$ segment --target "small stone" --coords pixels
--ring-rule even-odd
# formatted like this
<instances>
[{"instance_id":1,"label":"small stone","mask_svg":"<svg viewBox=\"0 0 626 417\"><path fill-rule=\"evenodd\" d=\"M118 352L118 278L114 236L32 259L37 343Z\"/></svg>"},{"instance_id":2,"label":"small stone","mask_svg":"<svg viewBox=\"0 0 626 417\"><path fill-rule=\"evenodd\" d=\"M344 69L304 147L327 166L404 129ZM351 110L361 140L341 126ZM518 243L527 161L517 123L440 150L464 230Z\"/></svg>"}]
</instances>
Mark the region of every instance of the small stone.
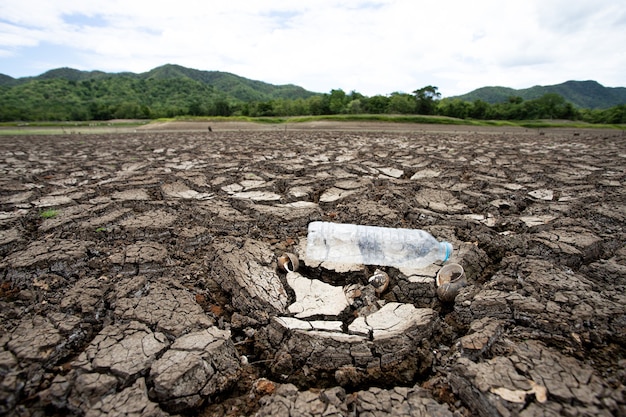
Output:
<instances>
[{"instance_id":1,"label":"small stone","mask_svg":"<svg viewBox=\"0 0 626 417\"><path fill-rule=\"evenodd\" d=\"M260 378L253 383L252 390L255 394L263 396L270 395L274 393L276 389L276 384L273 382L265 378Z\"/></svg>"},{"instance_id":2,"label":"small stone","mask_svg":"<svg viewBox=\"0 0 626 417\"><path fill-rule=\"evenodd\" d=\"M288 306L289 312L294 313L297 318L304 318L318 315L333 316L337 316L349 306L349 302L342 287L338 287L313 279L308 279L296 272L289 272L287 275L287 281L296 294L296 302Z\"/></svg>"},{"instance_id":3,"label":"small stone","mask_svg":"<svg viewBox=\"0 0 626 417\"><path fill-rule=\"evenodd\" d=\"M530 191L528 194L532 197L541 200L549 201L553 200L554 196L554 194L552 190L546 189L538 189L536 190Z\"/></svg>"}]
</instances>

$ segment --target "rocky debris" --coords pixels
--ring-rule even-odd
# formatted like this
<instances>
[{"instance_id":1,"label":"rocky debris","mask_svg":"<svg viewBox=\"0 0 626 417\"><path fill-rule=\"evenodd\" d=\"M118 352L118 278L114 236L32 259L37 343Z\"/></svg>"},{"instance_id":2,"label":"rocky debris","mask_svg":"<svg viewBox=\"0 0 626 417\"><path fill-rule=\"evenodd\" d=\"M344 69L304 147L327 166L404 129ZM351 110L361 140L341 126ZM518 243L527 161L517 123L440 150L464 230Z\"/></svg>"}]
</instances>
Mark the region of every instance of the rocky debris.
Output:
<instances>
[{"instance_id":1,"label":"rocky debris","mask_svg":"<svg viewBox=\"0 0 626 417\"><path fill-rule=\"evenodd\" d=\"M255 204L251 207L256 211L269 216L276 216L288 221L293 221L302 218L312 218L312 216L316 216L320 212L318 204L308 201L296 201L282 204L275 204L271 206L263 204Z\"/></svg>"},{"instance_id":2,"label":"rocky debris","mask_svg":"<svg viewBox=\"0 0 626 417\"><path fill-rule=\"evenodd\" d=\"M114 210L84 221L80 224L83 229L93 230L100 227L105 227L110 224L114 223L117 220L125 216L132 211L127 208L125 209L120 209Z\"/></svg>"},{"instance_id":3,"label":"rocky debris","mask_svg":"<svg viewBox=\"0 0 626 417\"><path fill-rule=\"evenodd\" d=\"M471 323L468 334L459 338L459 347L462 355L474 360L482 356L500 337L504 330L503 322L489 317L485 317Z\"/></svg>"},{"instance_id":4,"label":"rocky debris","mask_svg":"<svg viewBox=\"0 0 626 417\"><path fill-rule=\"evenodd\" d=\"M304 318L321 315L324 316L337 316L347 309L351 303L348 296L343 288L328 284L316 279L309 279L296 272L288 272L286 278L288 285L294 290L296 298L295 302L288 306L288 311L293 314L298 318Z\"/></svg>"},{"instance_id":5,"label":"rocky debris","mask_svg":"<svg viewBox=\"0 0 626 417\"><path fill-rule=\"evenodd\" d=\"M419 191L414 197L418 205L420 206L436 212L451 213L460 213L466 211L468 208L451 193L447 191L439 189L426 189L426 188Z\"/></svg>"},{"instance_id":6,"label":"rocky debris","mask_svg":"<svg viewBox=\"0 0 626 417\"><path fill-rule=\"evenodd\" d=\"M18 209L10 212L0 211L0 225L9 224L18 219L22 217L28 213L28 210L24 209Z\"/></svg>"},{"instance_id":7,"label":"rocky debris","mask_svg":"<svg viewBox=\"0 0 626 417\"><path fill-rule=\"evenodd\" d=\"M148 193L145 189L137 188L139 189L130 189L126 190L118 191L112 194L111 197L113 200L126 201L136 200L141 201L146 201L151 199Z\"/></svg>"},{"instance_id":8,"label":"rocky debris","mask_svg":"<svg viewBox=\"0 0 626 417\"><path fill-rule=\"evenodd\" d=\"M123 264L130 263L137 264L153 262L158 263L164 262L167 255L167 250L165 246L155 242L138 242L124 248L123 251L113 255L108 259L115 264Z\"/></svg>"},{"instance_id":9,"label":"rocky debris","mask_svg":"<svg viewBox=\"0 0 626 417\"><path fill-rule=\"evenodd\" d=\"M382 168L378 168L381 173L388 177L394 178L398 179L401 178L404 173L404 171L403 170L391 167L384 167Z\"/></svg>"},{"instance_id":10,"label":"rocky debris","mask_svg":"<svg viewBox=\"0 0 626 417\"><path fill-rule=\"evenodd\" d=\"M354 194L358 192L356 189L346 190L334 187L327 190L320 196L319 201L321 203L329 203L338 201Z\"/></svg>"},{"instance_id":11,"label":"rocky debris","mask_svg":"<svg viewBox=\"0 0 626 417\"><path fill-rule=\"evenodd\" d=\"M539 189L528 192L528 194L532 197L541 200L549 201L553 200L554 196L554 192L552 190L546 189Z\"/></svg>"},{"instance_id":12,"label":"rocky debris","mask_svg":"<svg viewBox=\"0 0 626 417\"><path fill-rule=\"evenodd\" d=\"M435 317L434 311L427 309L417 309L411 304L389 303L384 305L381 309L367 316L361 316L356 318L348 327L349 333L366 335L375 341L402 336L406 332L411 332L414 326L422 326L426 327L433 324Z\"/></svg>"},{"instance_id":13,"label":"rocky debris","mask_svg":"<svg viewBox=\"0 0 626 417\"><path fill-rule=\"evenodd\" d=\"M412 175L410 179L413 180L422 180L426 179L439 177L441 175L441 171L430 169L421 169L416 172Z\"/></svg>"},{"instance_id":14,"label":"rocky debris","mask_svg":"<svg viewBox=\"0 0 626 417\"><path fill-rule=\"evenodd\" d=\"M177 217L177 216L164 210L154 210L132 216L118 223L122 226L131 229L141 229L145 228L150 229L154 229L167 227L173 224Z\"/></svg>"},{"instance_id":15,"label":"rocky debris","mask_svg":"<svg viewBox=\"0 0 626 417\"><path fill-rule=\"evenodd\" d=\"M98 206L90 204L77 204L57 210L57 214L53 217L44 219L39 229L43 231L47 232L61 226L69 224L74 221L84 218L93 214L94 211L98 211L103 208L104 205Z\"/></svg>"},{"instance_id":16,"label":"rocky debris","mask_svg":"<svg viewBox=\"0 0 626 417\"><path fill-rule=\"evenodd\" d=\"M67 317L62 314L54 314L52 319L38 315L22 318L17 327L11 333L0 336L0 345L4 347L0 352L0 412L8 412L14 408L22 396L36 395L43 378L43 369L49 369L52 365L72 352L76 347L73 343L84 338L85 334L78 327L80 321L74 317Z\"/></svg>"},{"instance_id":17,"label":"rocky debris","mask_svg":"<svg viewBox=\"0 0 626 417\"><path fill-rule=\"evenodd\" d=\"M0 353L0 373L4 374L17 364L17 359L13 353L7 350L2 350Z\"/></svg>"},{"instance_id":18,"label":"rocky debris","mask_svg":"<svg viewBox=\"0 0 626 417\"><path fill-rule=\"evenodd\" d=\"M509 354L478 362L474 362L467 358L458 358L456 362L450 369L447 376L455 393L479 415L522 415L526 416L543 415L618 415L626 410L622 400L626 389L622 386L615 388L603 383L591 368L570 357L566 357L536 341L521 342L503 341L504 345Z\"/></svg>"},{"instance_id":19,"label":"rocky debris","mask_svg":"<svg viewBox=\"0 0 626 417\"><path fill-rule=\"evenodd\" d=\"M34 242L28 246L25 250L11 253L0 263L0 267L26 268L34 265L38 263L42 263L60 261L67 261L86 257L88 248L93 246L93 242L76 240L53 240L51 241L44 241Z\"/></svg>"},{"instance_id":20,"label":"rocky debris","mask_svg":"<svg viewBox=\"0 0 626 417\"><path fill-rule=\"evenodd\" d=\"M63 338L60 331L54 326L52 322L45 317L36 315L29 319L23 319L12 333L6 345L9 351L11 351L18 359L26 361L45 362L49 361L57 355L56 347L61 344Z\"/></svg>"},{"instance_id":21,"label":"rocky debris","mask_svg":"<svg viewBox=\"0 0 626 417\"><path fill-rule=\"evenodd\" d=\"M77 359L72 366L84 372L92 372L109 373L119 379L122 384L126 384L150 368L153 363L169 345L169 341L165 335L159 332L153 332L144 324L133 321L126 324L118 324L107 326L94 338L86 349Z\"/></svg>"},{"instance_id":22,"label":"rocky debris","mask_svg":"<svg viewBox=\"0 0 626 417\"><path fill-rule=\"evenodd\" d=\"M114 376L96 372L80 373L72 370L65 375L58 374L54 378L47 389L43 390L39 395L45 405L52 405L59 409L70 410L74 413L83 414L104 397L115 393L118 385L118 379Z\"/></svg>"},{"instance_id":23,"label":"rocky debris","mask_svg":"<svg viewBox=\"0 0 626 417\"><path fill-rule=\"evenodd\" d=\"M269 246L258 241L247 239L242 242L232 239L225 239L213 243L214 249L217 253L217 261L213 264L212 277L224 290L230 293L233 305L237 310L258 320L267 321L270 314L285 314L288 302L287 293L276 271L274 255Z\"/></svg>"},{"instance_id":24,"label":"rocky debris","mask_svg":"<svg viewBox=\"0 0 626 417\"><path fill-rule=\"evenodd\" d=\"M238 377L240 370L240 362L233 343L230 338L230 332L211 327L207 329L181 336L173 343L168 351L152 365L149 378L154 387L150 391L150 396L159 402L167 409L174 412L186 411L196 408L202 404L204 400L222 392L231 387Z\"/></svg>"},{"instance_id":25,"label":"rocky debris","mask_svg":"<svg viewBox=\"0 0 626 417\"><path fill-rule=\"evenodd\" d=\"M354 217L364 220L360 223L367 224L392 224L397 221L398 221L399 217L396 209L391 207L380 201L347 201L343 203L346 210L351 213Z\"/></svg>"},{"instance_id":26,"label":"rocky debris","mask_svg":"<svg viewBox=\"0 0 626 417\"><path fill-rule=\"evenodd\" d=\"M381 416L450 417L454 415L446 405L440 404L430 396L429 392L417 386L411 388L405 387L398 387L387 390L374 387L348 394L342 387L331 388L315 391L311 390L299 391L295 385L285 384L279 386L272 395L260 399L261 408L256 412L255 417L275 416L280 417L311 416L338 416L355 415L372 417Z\"/></svg>"},{"instance_id":27,"label":"rocky debris","mask_svg":"<svg viewBox=\"0 0 626 417\"><path fill-rule=\"evenodd\" d=\"M608 260L600 260L584 266L580 271L585 276L597 286L606 288L604 294L611 299L620 300L623 294L626 294L626 263L620 261L616 258L612 258Z\"/></svg>"},{"instance_id":28,"label":"rocky debris","mask_svg":"<svg viewBox=\"0 0 626 417\"><path fill-rule=\"evenodd\" d=\"M458 318L464 323L468 324L485 317L514 321L519 325L518 332L540 334L543 340L550 340L557 345L566 345L578 350L582 343L591 344L601 341L620 340L624 333L626 321L623 301L624 296L620 294L605 294L594 289L595 285L585 277L572 271L568 268L556 267L549 261L513 257L503 260L503 266L481 290L471 287L463 289L457 298L455 308Z\"/></svg>"},{"instance_id":29,"label":"rocky debris","mask_svg":"<svg viewBox=\"0 0 626 417\"><path fill-rule=\"evenodd\" d=\"M203 310L189 291L183 288L177 288L158 282L151 283L143 276L137 276L120 281L116 294L114 315L122 320L136 320L146 324L160 332L177 337L189 332L213 326L213 321Z\"/></svg>"},{"instance_id":30,"label":"rocky debris","mask_svg":"<svg viewBox=\"0 0 626 417\"><path fill-rule=\"evenodd\" d=\"M148 327L138 322L106 326L72 364L73 370L64 377L58 376L44 395L44 400L60 408L65 408L90 415L118 414L126 408L132 413L162 412L155 401L171 412L185 411L201 405L205 400L230 388L239 376L240 365L236 350L230 338L230 333L213 327L179 337L171 345L164 334L150 331ZM147 374L148 388L144 378Z\"/></svg>"},{"instance_id":31,"label":"rocky debris","mask_svg":"<svg viewBox=\"0 0 626 417\"><path fill-rule=\"evenodd\" d=\"M282 199L281 195L272 192L257 190L253 191L246 191L234 193L231 196L236 199L240 199L264 202L277 201Z\"/></svg>"},{"instance_id":32,"label":"rocky debris","mask_svg":"<svg viewBox=\"0 0 626 417\"><path fill-rule=\"evenodd\" d=\"M257 333L255 340L263 352L271 358L271 370L279 378L305 385L313 378L327 379L332 383L349 386L378 381L388 383L392 381L399 383L406 383L429 367L433 361L427 344L437 325L437 316L432 309L416 309L412 304L387 303L379 310L366 317L358 317L348 326L347 333L342 331L342 321L304 321L293 318L279 317L273 319L265 332Z\"/></svg>"},{"instance_id":33,"label":"rocky debris","mask_svg":"<svg viewBox=\"0 0 626 417\"><path fill-rule=\"evenodd\" d=\"M169 184L165 184L161 187L164 194L169 197L174 198L188 199L203 200L210 200L215 196L211 193L201 193L189 188L181 182L176 182Z\"/></svg>"},{"instance_id":34,"label":"rocky debris","mask_svg":"<svg viewBox=\"0 0 626 417\"><path fill-rule=\"evenodd\" d=\"M389 290L396 301L406 303L412 303L419 307L432 307L436 301L435 284L435 278L436 272L440 266L433 265L419 270L404 271L404 274L396 276L394 284Z\"/></svg>"},{"instance_id":35,"label":"rocky debris","mask_svg":"<svg viewBox=\"0 0 626 417\"><path fill-rule=\"evenodd\" d=\"M243 213L239 210L234 208L231 204L225 201L213 200L212 201L203 203L200 207L205 216L216 217L227 224L231 224L234 222L244 224L253 221L253 218L249 215Z\"/></svg>"},{"instance_id":36,"label":"rocky debris","mask_svg":"<svg viewBox=\"0 0 626 417\"><path fill-rule=\"evenodd\" d=\"M0 204L9 205L14 205L23 203L27 203L31 200L34 195L34 191L26 191L18 193L12 194L6 196L0 197Z\"/></svg>"},{"instance_id":37,"label":"rocky debris","mask_svg":"<svg viewBox=\"0 0 626 417\"><path fill-rule=\"evenodd\" d=\"M38 199L32 202L33 206L41 208L61 206L71 204L74 202L70 197L66 196L62 196L48 195L50 196L45 196Z\"/></svg>"},{"instance_id":38,"label":"rocky debris","mask_svg":"<svg viewBox=\"0 0 626 417\"><path fill-rule=\"evenodd\" d=\"M574 258L576 263L588 262L599 258L602 252L602 239L584 228L576 227L570 227L566 229L556 229L538 233L536 236L536 241L544 243L549 249L555 251L555 255L562 258L564 254L568 257L564 263L570 264L574 261L569 261L569 257Z\"/></svg>"},{"instance_id":39,"label":"rocky debris","mask_svg":"<svg viewBox=\"0 0 626 417\"><path fill-rule=\"evenodd\" d=\"M15 408L22 394L24 383L23 378L20 377L19 371L15 371L3 370L0 374L0 413L7 414ZM1 358L4 362L5 366L9 366L14 369L17 365L17 361L13 355L8 352L2 352Z\"/></svg>"},{"instance_id":40,"label":"rocky debris","mask_svg":"<svg viewBox=\"0 0 626 417\"><path fill-rule=\"evenodd\" d=\"M119 392L108 395L103 397L87 410L84 417L98 417L117 416L122 415L130 417L162 417L170 415L162 411L156 403L150 401L147 394L146 384L144 378L138 378L133 385Z\"/></svg>"},{"instance_id":41,"label":"rocky debris","mask_svg":"<svg viewBox=\"0 0 626 417\"><path fill-rule=\"evenodd\" d=\"M107 290L108 285L106 276L98 278L90 277L83 278L77 281L72 288L70 288L60 302L60 306L63 311L78 312L88 315L94 315L103 311L104 307L104 296Z\"/></svg>"}]
</instances>

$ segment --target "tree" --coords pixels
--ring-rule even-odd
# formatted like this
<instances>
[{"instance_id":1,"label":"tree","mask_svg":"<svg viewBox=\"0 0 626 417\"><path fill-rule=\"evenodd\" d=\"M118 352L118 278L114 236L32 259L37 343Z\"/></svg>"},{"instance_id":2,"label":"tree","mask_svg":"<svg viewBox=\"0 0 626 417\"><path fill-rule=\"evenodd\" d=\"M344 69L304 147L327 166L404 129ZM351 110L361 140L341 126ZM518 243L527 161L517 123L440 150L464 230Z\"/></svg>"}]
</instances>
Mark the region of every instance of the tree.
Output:
<instances>
[{"instance_id":1,"label":"tree","mask_svg":"<svg viewBox=\"0 0 626 417\"><path fill-rule=\"evenodd\" d=\"M414 113L416 109L416 103L413 96L404 93L394 92L389 99L388 110L390 113L409 114Z\"/></svg>"},{"instance_id":2,"label":"tree","mask_svg":"<svg viewBox=\"0 0 626 417\"><path fill-rule=\"evenodd\" d=\"M390 100L387 96L377 95L366 100L364 107L366 112L372 114L382 114L387 113L389 105Z\"/></svg>"},{"instance_id":3,"label":"tree","mask_svg":"<svg viewBox=\"0 0 626 417\"><path fill-rule=\"evenodd\" d=\"M347 97L345 93L342 89L332 89L331 92L329 102L329 107L331 114L340 114L345 112L345 107L347 103Z\"/></svg>"},{"instance_id":4,"label":"tree","mask_svg":"<svg viewBox=\"0 0 626 417\"><path fill-rule=\"evenodd\" d=\"M564 98L558 94L554 93L547 93L542 96L534 101L537 106L537 110L541 118L548 118L552 119L556 118L560 118L564 112L566 103Z\"/></svg>"},{"instance_id":5,"label":"tree","mask_svg":"<svg viewBox=\"0 0 626 417\"><path fill-rule=\"evenodd\" d=\"M438 87L429 85L427 86L413 91L413 93L417 102L417 110L416 108L418 114L430 115L435 113L436 101L441 97L441 93L438 92Z\"/></svg>"},{"instance_id":6,"label":"tree","mask_svg":"<svg viewBox=\"0 0 626 417\"><path fill-rule=\"evenodd\" d=\"M604 122L614 124L622 124L626 123L626 105L619 105L614 107L607 109L603 111L605 115Z\"/></svg>"},{"instance_id":7,"label":"tree","mask_svg":"<svg viewBox=\"0 0 626 417\"><path fill-rule=\"evenodd\" d=\"M438 113L445 116L458 118L463 119L468 118L472 104L466 101L456 98L454 99L443 99L439 104L439 109Z\"/></svg>"},{"instance_id":8,"label":"tree","mask_svg":"<svg viewBox=\"0 0 626 417\"><path fill-rule=\"evenodd\" d=\"M469 116L475 119L487 119L489 111L490 105L486 102L477 98L472 104L471 108L469 112Z\"/></svg>"},{"instance_id":9,"label":"tree","mask_svg":"<svg viewBox=\"0 0 626 417\"><path fill-rule=\"evenodd\" d=\"M329 95L325 94L323 95L313 96L308 99L307 100L309 111L311 115L325 115L330 114L329 103Z\"/></svg>"},{"instance_id":10,"label":"tree","mask_svg":"<svg viewBox=\"0 0 626 417\"><path fill-rule=\"evenodd\" d=\"M347 104L346 108L348 113L353 114L358 114L362 113L362 107L361 100L359 99L354 99Z\"/></svg>"},{"instance_id":11,"label":"tree","mask_svg":"<svg viewBox=\"0 0 626 417\"><path fill-rule=\"evenodd\" d=\"M229 116L231 115L231 111L229 103L224 99L220 98L216 100L215 100L212 107L213 107L212 115L219 116Z\"/></svg>"}]
</instances>

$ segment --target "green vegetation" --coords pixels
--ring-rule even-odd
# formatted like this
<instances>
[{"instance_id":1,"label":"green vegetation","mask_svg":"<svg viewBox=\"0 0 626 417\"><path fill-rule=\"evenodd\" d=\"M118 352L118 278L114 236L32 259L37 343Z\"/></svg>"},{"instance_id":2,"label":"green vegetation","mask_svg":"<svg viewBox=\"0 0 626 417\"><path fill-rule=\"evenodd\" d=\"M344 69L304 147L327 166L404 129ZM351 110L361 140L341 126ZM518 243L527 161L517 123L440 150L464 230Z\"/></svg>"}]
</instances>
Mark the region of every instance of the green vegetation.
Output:
<instances>
[{"instance_id":1,"label":"green vegetation","mask_svg":"<svg viewBox=\"0 0 626 417\"><path fill-rule=\"evenodd\" d=\"M586 123L615 125L626 123L626 97L619 88L608 89L595 82L568 82L558 86L536 87L526 90L516 90L499 87L486 87L464 96L442 99L437 87L429 85L415 90L412 94L397 92L369 97L354 91L347 93L340 89L334 89L326 94L314 93L292 85L277 86L217 71L200 71L174 65L166 65L141 74L126 73L112 74L96 71L86 72L65 68L50 71L37 77L15 79L0 75L0 123L23 130L17 123L33 122L49 127L57 127L73 129L91 127L101 121L116 119L148 120L183 117L239 117L264 123L281 123L288 118L291 123L309 117L341 116L346 120L379 120L382 116L387 121L402 122L462 124L493 123L500 121L516 121L518 125L535 120L565 120ZM609 108L581 107L578 103L593 99L593 103L605 102L618 103Z\"/></svg>"},{"instance_id":2,"label":"green vegetation","mask_svg":"<svg viewBox=\"0 0 626 417\"><path fill-rule=\"evenodd\" d=\"M537 99L547 94L557 94L561 96L578 108L585 109L605 109L626 103L626 88L622 87L614 87L616 88L605 87L595 81L568 81L562 84L547 86L535 86L530 88L517 90L504 87L483 87L466 94L451 98L455 98L465 101L473 102L477 100L481 100L491 104L507 102L510 97L519 97L523 100L532 100Z\"/></svg>"},{"instance_id":3,"label":"green vegetation","mask_svg":"<svg viewBox=\"0 0 626 417\"><path fill-rule=\"evenodd\" d=\"M58 210L52 209L47 209L45 210L40 212L40 217L44 219L48 219L56 217L58 214L59 213Z\"/></svg>"},{"instance_id":4,"label":"green vegetation","mask_svg":"<svg viewBox=\"0 0 626 417\"><path fill-rule=\"evenodd\" d=\"M487 120L461 119L443 116L402 115L384 114L345 114L341 115L302 116L286 117L253 117L240 116L224 117L179 117L168 119L159 119L158 122L177 121L194 121L203 122L224 121L237 121L267 124L293 124L320 121L343 121L366 122L401 123L477 126L500 126L532 128L591 128L626 129L624 125L610 124L592 124L581 121L557 120Z\"/></svg>"}]
</instances>

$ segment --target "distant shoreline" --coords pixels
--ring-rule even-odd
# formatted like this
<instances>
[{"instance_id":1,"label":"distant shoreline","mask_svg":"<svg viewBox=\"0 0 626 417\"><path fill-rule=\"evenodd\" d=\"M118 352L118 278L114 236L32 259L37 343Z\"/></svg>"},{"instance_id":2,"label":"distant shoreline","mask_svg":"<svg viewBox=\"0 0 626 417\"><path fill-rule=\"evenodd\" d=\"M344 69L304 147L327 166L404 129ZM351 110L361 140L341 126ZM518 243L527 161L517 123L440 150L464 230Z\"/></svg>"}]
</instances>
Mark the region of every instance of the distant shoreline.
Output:
<instances>
[{"instance_id":1,"label":"distant shoreline","mask_svg":"<svg viewBox=\"0 0 626 417\"><path fill-rule=\"evenodd\" d=\"M230 120L169 120L165 121L119 120L92 122L64 122L9 124L0 125L0 135L51 134L101 134L120 133L203 131L208 134L223 131L359 131L446 133L484 133L537 134L576 134L582 131L589 132L604 132L617 131L626 132L626 127L606 126L574 126L570 127L555 123L554 127L543 125L536 127L529 127L510 125L490 125L419 123L365 120L320 120L306 121L284 121L276 123L270 123L262 121Z\"/></svg>"}]
</instances>

